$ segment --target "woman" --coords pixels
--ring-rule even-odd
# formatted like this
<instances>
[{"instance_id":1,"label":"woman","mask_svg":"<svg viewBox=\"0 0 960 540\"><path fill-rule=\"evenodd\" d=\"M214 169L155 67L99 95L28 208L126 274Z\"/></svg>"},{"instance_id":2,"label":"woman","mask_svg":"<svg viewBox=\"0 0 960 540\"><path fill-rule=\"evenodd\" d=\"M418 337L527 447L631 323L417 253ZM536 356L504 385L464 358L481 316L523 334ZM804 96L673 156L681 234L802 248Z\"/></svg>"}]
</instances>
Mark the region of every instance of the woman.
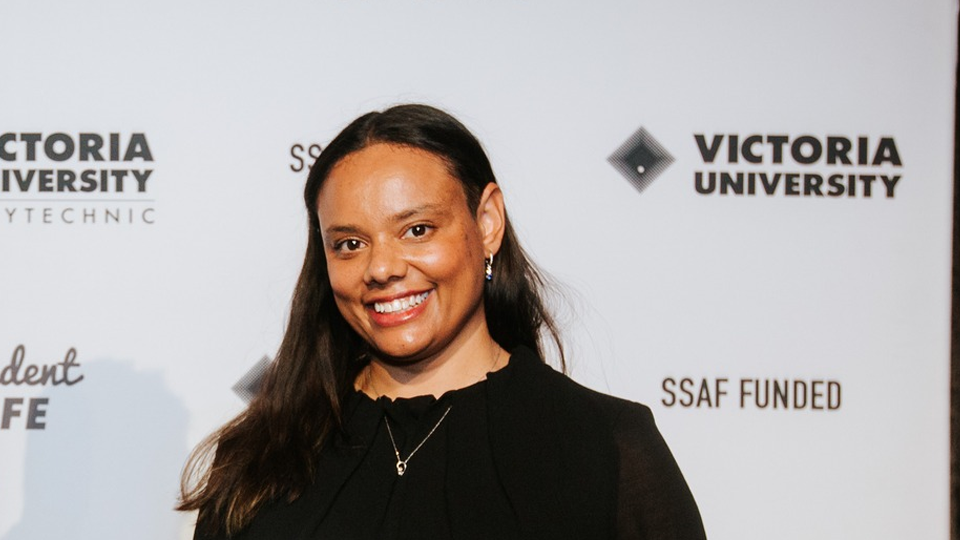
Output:
<instances>
[{"instance_id":1,"label":"woman","mask_svg":"<svg viewBox=\"0 0 960 540\"><path fill-rule=\"evenodd\" d=\"M426 105L404 105L358 117L329 144L311 169L304 194L311 227L304 265L294 294L291 320L273 367L249 408L206 440L193 454L184 476L181 510L199 510L196 539L418 538L572 538L702 538L704 534L697 507L647 408L587 390L544 364L541 331L548 332L559 346L556 329L541 299L542 279L519 246L504 209L503 197L480 143L452 116Z\"/></svg>"}]
</instances>

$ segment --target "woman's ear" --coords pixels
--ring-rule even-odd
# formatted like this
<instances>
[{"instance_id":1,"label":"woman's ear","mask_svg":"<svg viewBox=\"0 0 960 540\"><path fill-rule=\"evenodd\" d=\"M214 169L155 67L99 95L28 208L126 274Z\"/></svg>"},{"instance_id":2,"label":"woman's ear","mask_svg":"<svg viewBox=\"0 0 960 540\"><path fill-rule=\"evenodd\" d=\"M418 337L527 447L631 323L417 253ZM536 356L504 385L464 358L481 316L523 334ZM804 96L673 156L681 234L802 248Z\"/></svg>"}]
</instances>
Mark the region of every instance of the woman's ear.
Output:
<instances>
[{"instance_id":1,"label":"woman's ear","mask_svg":"<svg viewBox=\"0 0 960 540\"><path fill-rule=\"evenodd\" d=\"M505 229L506 221L505 211L502 191L496 183L491 182L487 184L481 196L477 211L477 222L481 233L484 246L484 255L497 254L500 248Z\"/></svg>"}]
</instances>

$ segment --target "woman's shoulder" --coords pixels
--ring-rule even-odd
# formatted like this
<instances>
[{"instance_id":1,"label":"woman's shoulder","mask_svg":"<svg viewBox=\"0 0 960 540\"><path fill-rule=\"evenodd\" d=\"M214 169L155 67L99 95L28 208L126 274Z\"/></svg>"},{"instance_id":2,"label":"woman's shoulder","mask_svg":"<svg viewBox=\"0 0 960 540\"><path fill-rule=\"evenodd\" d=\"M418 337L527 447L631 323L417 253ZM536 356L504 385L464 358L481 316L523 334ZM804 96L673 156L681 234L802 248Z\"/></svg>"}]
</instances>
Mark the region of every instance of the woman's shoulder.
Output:
<instances>
[{"instance_id":1,"label":"woman's shoulder","mask_svg":"<svg viewBox=\"0 0 960 540\"><path fill-rule=\"evenodd\" d=\"M545 364L530 350L520 351L520 363L527 366L530 378L545 389L539 396L550 395L553 402L553 418L563 418L563 432L587 443L591 461L600 455L606 440L612 447L612 454L607 454L616 464L616 506L617 538L628 539L655 538L683 540L703 540L705 534L698 508L679 467L657 426L651 409L645 405L587 388Z\"/></svg>"},{"instance_id":2,"label":"woman's shoulder","mask_svg":"<svg viewBox=\"0 0 960 540\"><path fill-rule=\"evenodd\" d=\"M561 406L568 408L586 409L595 419L597 414L614 428L630 430L655 428L652 412L646 405L588 388L541 360L535 352L525 347L519 347L511 351L511 363L521 379L529 384L544 389L537 394L548 395Z\"/></svg>"},{"instance_id":3,"label":"woman's shoulder","mask_svg":"<svg viewBox=\"0 0 960 540\"><path fill-rule=\"evenodd\" d=\"M569 500L577 503L563 506L564 510L557 518L568 530L577 530L577 516L595 516L613 512L618 538L703 539L703 530L696 504L682 475L647 406L588 388L542 362L535 352L528 349L512 350L511 371L493 385L502 401L492 405L496 420L504 425L493 433L503 432L507 435L500 441L506 449L501 464L523 480L515 490L521 491L525 485L548 486L562 497L566 488ZM556 463L576 463L577 467L566 470L561 481L553 473ZM512 457L538 455L538 461L522 460L523 466L514 467ZM598 537L603 535L584 534L580 537Z\"/></svg>"}]
</instances>

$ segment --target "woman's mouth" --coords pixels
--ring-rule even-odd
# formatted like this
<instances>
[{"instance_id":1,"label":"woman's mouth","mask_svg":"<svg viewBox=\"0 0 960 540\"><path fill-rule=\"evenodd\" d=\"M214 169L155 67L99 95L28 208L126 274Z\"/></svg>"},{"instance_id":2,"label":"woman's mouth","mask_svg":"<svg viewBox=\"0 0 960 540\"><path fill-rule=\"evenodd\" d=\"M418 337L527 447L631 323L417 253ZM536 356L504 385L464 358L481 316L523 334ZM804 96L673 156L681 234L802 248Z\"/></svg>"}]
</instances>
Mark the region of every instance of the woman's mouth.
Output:
<instances>
[{"instance_id":1,"label":"woman's mouth","mask_svg":"<svg viewBox=\"0 0 960 540\"><path fill-rule=\"evenodd\" d=\"M401 312L417 307L425 301L429 295L431 291L415 294L405 297L395 299L391 301L381 302L374 302L373 307L374 311L379 314L389 314Z\"/></svg>"}]
</instances>

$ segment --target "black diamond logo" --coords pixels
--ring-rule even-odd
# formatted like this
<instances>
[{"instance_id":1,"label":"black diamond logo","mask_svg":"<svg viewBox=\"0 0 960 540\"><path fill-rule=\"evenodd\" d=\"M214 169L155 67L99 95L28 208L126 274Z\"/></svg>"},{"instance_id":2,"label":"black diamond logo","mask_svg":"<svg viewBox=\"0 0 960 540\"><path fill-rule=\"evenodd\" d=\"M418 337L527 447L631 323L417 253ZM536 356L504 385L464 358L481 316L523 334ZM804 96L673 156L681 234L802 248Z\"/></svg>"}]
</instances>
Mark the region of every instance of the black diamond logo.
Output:
<instances>
[{"instance_id":1,"label":"black diamond logo","mask_svg":"<svg viewBox=\"0 0 960 540\"><path fill-rule=\"evenodd\" d=\"M262 380L266 374L271 364L271 358L265 355L231 388L245 403L250 403L259 390Z\"/></svg>"},{"instance_id":2,"label":"black diamond logo","mask_svg":"<svg viewBox=\"0 0 960 540\"><path fill-rule=\"evenodd\" d=\"M616 150L607 160L640 192L650 185L675 159L671 156L642 126Z\"/></svg>"}]
</instances>

